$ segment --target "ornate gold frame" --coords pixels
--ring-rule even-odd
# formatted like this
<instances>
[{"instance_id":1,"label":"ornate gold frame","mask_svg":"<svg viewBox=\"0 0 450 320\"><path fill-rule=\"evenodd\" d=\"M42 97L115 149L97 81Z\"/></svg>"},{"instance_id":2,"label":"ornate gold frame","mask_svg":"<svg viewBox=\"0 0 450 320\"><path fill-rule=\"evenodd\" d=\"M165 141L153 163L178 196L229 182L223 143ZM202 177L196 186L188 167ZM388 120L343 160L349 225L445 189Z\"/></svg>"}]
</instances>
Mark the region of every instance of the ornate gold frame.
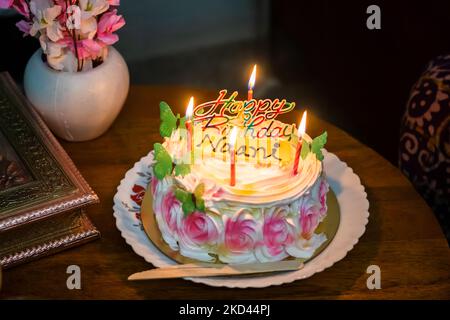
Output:
<instances>
[{"instance_id":1,"label":"ornate gold frame","mask_svg":"<svg viewBox=\"0 0 450 320\"><path fill-rule=\"evenodd\" d=\"M8 150L12 149L29 177L21 184L12 184L6 188L0 190L0 266L6 268L98 238L100 234L81 208L92 203L98 202L98 197L81 175L71 160L36 112L20 91L8 73L0 73L0 130L2 141Z\"/></svg>"},{"instance_id":2,"label":"ornate gold frame","mask_svg":"<svg viewBox=\"0 0 450 320\"><path fill-rule=\"evenodd\" d=\"M81 207L91 203L98 202L98 197L89 186L66 153L40 118L37 113L21 93L8 73L0 73L0 130L14 149L33 177L32 181L15 187L0 191L0 232L29 222L38 220L65 211Z\"/></svg>"}]
</instances>

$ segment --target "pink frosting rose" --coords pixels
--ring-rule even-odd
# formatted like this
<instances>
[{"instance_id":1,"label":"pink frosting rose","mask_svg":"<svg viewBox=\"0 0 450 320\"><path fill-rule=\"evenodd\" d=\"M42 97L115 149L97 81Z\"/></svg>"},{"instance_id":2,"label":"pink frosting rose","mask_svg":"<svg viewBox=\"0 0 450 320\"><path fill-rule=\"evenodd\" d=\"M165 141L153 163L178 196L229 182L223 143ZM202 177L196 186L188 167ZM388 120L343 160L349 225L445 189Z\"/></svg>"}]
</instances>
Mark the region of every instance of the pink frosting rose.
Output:
<instances>
[{"instance_id":1,"label":"pink frosting rose","mask_svg":"<svg viewBox=\"0 0 450 320\"><path fill-rule=\"evenodd\" d=\"M166 180L159 181L155 177L151 182L151 191L153 195L153 208L158 226L164 239L173 250L178 250L178 237L177 232L181 224L181 220L183 215L181 204L176 198L172 189Z\"/></svg>"},{"instance_id":2,"label":"pink frosting rose","mask_svg":"<svg viewBox=\"0 0 450 320\"><path fill-rule=\"evenodd\" d=\"M299 215L301 230L301 236L306 239L310 239L321 220L322 216L320 208L315 202L310 199L305 198L302 202L300 206L300 215Z\"/></svg>"},{"instance_id":3,"label":"pink frosting rose","mask_svg":"<svg viewBox=\"0 0 450 320\"><path fill-rule=\"evenodd\" d=\"M192 242L197 245L210 244L214 244L218 239L219 233L216 225L212 218L205 213L195 211L183 219L182 226L180 232L180 236L182 240Z\"/></svg>"},{"instance_id":4,"label":"pink frosting rose","mask_svg":"<svg viewBox=\"0 0 450 320\"><path fill-rule=\"evenodd\" d=\"M320 184L319 188L319 192L318 196L320 207L320 213L322 216L326 214L327 209L326 200L326 196L329 190L329 186L326 180L327 179L322 178Z\"/></svg>"},{"instance_id":5,"label":"pink frosting rose","mask_svg":"<svg viewBox=\"0 0 450 320\"><path fill-rule=\"evenodd\" d=\"M294 239L293 229L286 219L287 214L287 210L282 208L278 208L267 213L264 218L263 231L263 244L268 250L269 254L273 256L277 256L284 252L284 247L289 244L293 243Z\"/></svg>"},{"instance_id":6,"label":"pink frosting rose","mask_svg":"<svg viewBox=\"0 0 450 320\"><path fill-rule=\"evenodd\" d=\"M170 231L175 232L177 229L177 220L178 214L181 210L181 203L177 200L173 191L169 190L163 198L161 204L161 213L163 218L170 230Z\"/></svg>"},{"instance_id":7,"label":"pink frosting rose","mask_svg":"<svg viewBox=\"0 0 450 320\"><path fill-rule=\"evenodd\" d=\"M310 239L318 225L322 220L326 214L327 210L326 197L329 189L329 185L323 176L316 184L312 189L310 196L304 198L301 202L299 209L299 222L301 230L301 236L306 239Z\"/></svg>"},{"instance_id":8,"label":"pink frosting rose","mask_svg":"<svg viewBox=\"0 0 450 320\"><path fill-rule=\"evenodd\" d=\"M240 211L242 212L238 213L236 218L227 220L225 226L225 244L226 248L232 252L243 252L251 250L255 247L257 241L256 236L256 222L252 219L248 219L246 216L245 211Z\"/></svg>"}]
</instances>

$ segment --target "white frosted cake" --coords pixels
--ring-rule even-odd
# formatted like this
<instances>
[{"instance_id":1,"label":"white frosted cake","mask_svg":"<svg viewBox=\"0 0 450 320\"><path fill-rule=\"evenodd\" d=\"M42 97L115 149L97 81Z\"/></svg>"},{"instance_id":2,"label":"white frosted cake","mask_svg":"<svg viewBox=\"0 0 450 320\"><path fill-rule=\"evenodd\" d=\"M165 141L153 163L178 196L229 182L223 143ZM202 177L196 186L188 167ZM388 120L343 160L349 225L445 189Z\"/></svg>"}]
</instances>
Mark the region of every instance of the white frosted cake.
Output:
<instances>
[{"instance_id":1,"label":"white frosted cake","mask_svg":"<svg viewBox=\"0 0 450 320\"><path fill-rule=\"evenodd\" d=\"M253 128L290 128L290 134L259 138L251 135L256 131L248 129L237 118L223 126L208 127L201 121L192 126L192 151L188 147L189 133L185 134L184 124L169 131L162 125L161 130L164 140L162 144L154 144L154 173L151 183L151 190L153 198L153 211L164 241L174 250L186 257L207 262L240 263L279 261L290 257L308 259L326 240L326 234L316 233L316 229L327 213L326 196L329 188L324 175L320 149L325 143L326 133L313 140L305 133L302 137L303 144L298 162L298 173L294 174L293 169L299 140L295 126L285 124L277 120L265 120ZM233 146L235 154L235 184L230 186L230 156L231 145L229 139L230 123L242 131ZM161 103L162 122L168 105Z\"/></svg>"}]
</instances>

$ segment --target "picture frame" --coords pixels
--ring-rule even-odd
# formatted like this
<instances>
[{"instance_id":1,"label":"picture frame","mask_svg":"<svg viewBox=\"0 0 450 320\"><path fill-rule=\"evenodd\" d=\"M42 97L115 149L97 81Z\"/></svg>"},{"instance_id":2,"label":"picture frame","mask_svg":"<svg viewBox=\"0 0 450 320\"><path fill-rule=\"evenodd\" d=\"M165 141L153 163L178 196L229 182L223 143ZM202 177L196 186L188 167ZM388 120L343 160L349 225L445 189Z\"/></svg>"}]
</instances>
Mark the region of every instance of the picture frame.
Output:
<instances>
[{"instance_id":1,"label":"picture frame","mask_svg":"<svg viewBox=\"0 0 450 320\"><path fill-rule=\"evenodd\" d=\"M0 73L0 163L3 163L3 174L0 170L0 177L10 182L2 188L0 183L0 232L31 222L46 218L61 212L72 210L94 203L98 202L98 197L81 175L67 154L7 73ZM14 177L10 177L11 173L7 170L12 164L16 169L13 173Z\"/></svg>"},{"instance_id":2,"label":"picture frame","mask_svg":"<svg viewBox=\"0 0 450 320\"><path fill-rule=\"evenodd\" d=\"M99 238L100 234L82 209L99 201L98 197L82 176L72 161L37 113L21 92L8 73L0 73L0 267L7 268Z\"/></svg>"}]
</instances>

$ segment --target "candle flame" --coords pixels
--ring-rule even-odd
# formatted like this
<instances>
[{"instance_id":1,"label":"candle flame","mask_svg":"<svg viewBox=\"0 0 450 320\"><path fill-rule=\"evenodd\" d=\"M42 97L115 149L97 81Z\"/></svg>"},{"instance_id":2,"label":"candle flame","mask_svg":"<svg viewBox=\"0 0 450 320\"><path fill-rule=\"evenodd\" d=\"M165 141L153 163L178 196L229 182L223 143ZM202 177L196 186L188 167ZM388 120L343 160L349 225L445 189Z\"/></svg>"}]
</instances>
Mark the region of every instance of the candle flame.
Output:
<instances>
[{"instance_id":1,"label":"candle flame","mask_svg":"<svg viewBox=\"0 0 450 320\"><path fill-rule=\"evenodd\" d=\"M302 117L298 130L298 137L301 138L305 133L306 129L306 125L307 111L305 110L302 116Z\"/></svg>"},{"instance_id":2,"label":"candle flame","mask_svg":"<svg viewBox=\"0 0 450 320\"><path fill-rule=\"evenodd\" d=\"M232 128L229 138L230 140L229 144L230 142L230 147L233 148L234 148L236 141L238 130L237 126Z\"/></svg>"},{"instance_id":3,"label":"candle flame","mask_svg":"<svg viewBox=\"0 0 450 320\"><path fill-rule=\"evenodd\" d=\"M186 110L186 118L187 120L191 120L192 118L194 103L194 97L191 97L189 101L189 103Z\"/></svg>"},{"instance_id":4,"label":"candle flame","mask_svg":"<svg viewBox=\"0 0 450 320\"><path fill-rule=\"evenodd\" d=\"M255 64L253 68L253 70L250 78L248 84L248 88L249 90L253 90L255 83L256 79L256 75L257 65Z\"/></svg>"}]
</instances>

